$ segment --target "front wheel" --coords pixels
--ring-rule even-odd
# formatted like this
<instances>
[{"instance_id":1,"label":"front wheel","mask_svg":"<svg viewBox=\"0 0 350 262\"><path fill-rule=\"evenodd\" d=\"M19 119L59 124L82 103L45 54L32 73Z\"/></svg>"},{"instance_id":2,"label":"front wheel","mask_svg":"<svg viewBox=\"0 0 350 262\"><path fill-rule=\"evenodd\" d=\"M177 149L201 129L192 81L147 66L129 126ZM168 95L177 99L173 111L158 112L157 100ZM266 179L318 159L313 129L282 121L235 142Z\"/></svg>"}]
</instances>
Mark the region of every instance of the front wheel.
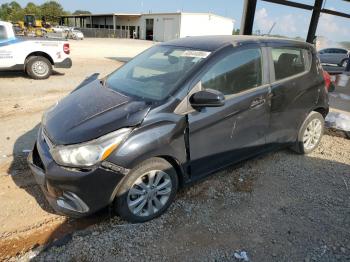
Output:
<instances>
[{"instance_id":1,"label":"front wheel","mask_svg":"<svg viewBox=\"0 0 350 262\"><path fill-rule=\"evenodd\" d=\"M115 210L122 218L130 222L137 223L148 221L163 214L173 201L177 192L178 184L178 179L176 171L170 163L163 159L159 158L152 158L142 163L133 169L121 183L122 183L117 193L114 203Z\"/></svg>"},{"instance_id":2,"label":"front wheel","mask_svg":"<svg viewBox=\"0 0 350 262\"><path fill-rule=\"evenodd\" d=\"M340 64L342 67L347 67L348 61L348 59L343 59Z\"/></svg>"},{"instance_id":3,"label":"front wheel","mask_svg":"<svg viewBox=\"0 0 350 262\"><path fill-rule=\"evenodd\" d=\"M31 78L40 80L42 79L46 79L51 75L52 71L52 66L49 60L44 57L38 56L32 56L31 58L30 56L26 63L26 71L27 73Z\"/></svg>"},{"instance_id":4,"label":"front wheel","mask_svg":"<svg viewBox=\"0 0 350 262\"><path fill-rule=\"evenodd\" d=\"M291 148L295 151L300 154L308 154L315 150L319 144L324 133L324 118L320 113L313 111L307 117L301 127L298 134L298 138L295 145Z\"/></svg>"}]
</instances>

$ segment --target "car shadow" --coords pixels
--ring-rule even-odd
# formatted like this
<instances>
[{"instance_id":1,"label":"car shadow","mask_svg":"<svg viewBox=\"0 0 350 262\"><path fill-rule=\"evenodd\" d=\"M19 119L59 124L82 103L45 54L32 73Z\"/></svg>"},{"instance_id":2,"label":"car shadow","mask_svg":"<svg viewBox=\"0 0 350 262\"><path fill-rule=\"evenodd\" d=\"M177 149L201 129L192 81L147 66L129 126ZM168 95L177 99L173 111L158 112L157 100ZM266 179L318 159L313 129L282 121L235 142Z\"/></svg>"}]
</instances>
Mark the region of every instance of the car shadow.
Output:
<instances>
[{"instance_id":1,"label":"car shadow","mask_svg":"<svg viewBox=\"0 0 350 262\"><path fill-rule=\"evenodd\" d=\"M199 205L204 201L214 201L212 208L213 212L218 212L218 216L224 217L229 214L235 218L231 221L240 220L242 228L248 228L252 225L248 222L260 220L263 212L266 222L270 219L275 223L265 225L260 228L254 228L264 239L269 244L269 236L263 235L264 229L287 232L291 228L308 228L307 232L296 236L298 241L291 245L291 240L282 235L279 237L274 235L279 243L294 250L300 250L300 241L305 247L310 246L308 235L326 234L331 237L335 237L341 241L346 241L348 235L341 225L342 221L348 221L346 208L339 210L339 204L327 207L330 211L326 212L322 201L316 202L311 205L315 213L310 213L310 195L315 199L319 198L329 200L328 191L337 192L337 197L341 199L347 199L348 189L350 178L347 174L350 166L346 164L324 159L298 155L288 150L280 150L279 154L273 153L267 153L247 161L226 168L193 184L192 186L181 189L175 201L182 201L183 204L190 201L198 201ZM112 218L105 210L97 214L84 219L74 220L63 224L53 230L46 245L39 252L46 251L53 247L60 247L70 242L73 238L73 234L78 237L89 236L96 239L100 237L93 234L95 228L88 226ZM182 239L187 239L198 226L195 218L192 223L183 215L184 209L172 204L171 211L162 218L166 226L171 227L174 232L182 232ZM222 209L220 199L213 200L211 187L215 188L214 192L220 191L222 181L230 176L233 181L233 190L238 194L250 196L231 203L230 208ZM285 156L293 158L293 170L286 169L283 174L270 174L268 165L258 172L246 172L244 176L238 171L242 169L255 170L251 166L258 162L272 161L276 164L283 164ZM238 236L240 241L246 243L247 250L255 250L259 253L264 252L263 248L272 248L273 243L263 247L255 246L255 242L251 240L254 234L249 233L245 234L243 229ZM305 190L300 184L310 185L307 190L308 194L297 196L291 199L289 194L285 194L286 191L295 193L295 187ZM299 184L286 187L290 181L284 180L284 173L288 173L289 180L293 177L292 172L304 171L298 176ZM159 248L166 248L166 242L160 235ZM128 223L117 218L110 223L118 225ZM336 212L339 217L338 221L332 221L330 214ZM322 223L314 223L314 221L320 213L322 214ZM82 253L77 253L75 259L82 260ZM266 209L266 200L270 201L271 209ZM243 221L242 218L247 217L245 214L249 214L250 219ZM318 190L322 184L325 188L324 192ZM304 220L305 215L312 218L308 221ZM131 255L134 251L131 246L129 250ZM314 182L315 176L322 176ZM282 198L275 200L275 194ZM215 238L226 237L218 234ZM271 194L271 186L276 193ZM186 231L181 230L186 223ZM301 252L308 252L305 248ZM66 230L69 223L70 229ZM204 228L204 223L199 225ZM315 241L314 245L319 245Z\"/></svg>"},{"instance_id":2,"label":"car shadow","mask_svg":"<svg viewBox=\"0 0 350 262\"><path fill-rule=\"evenodd\" d=\"M20 188L24 189L29 194L35 198L37 203L48 213L55 213L48 203L40 188L36 183L27 163L27 157L29 152L33 149L37 136L41 124L36 124L33 128L21 136L17 138L14 144L12 152L13 159L7 171L10 175L16 185ZM89 83L98 79L99 73L94 73L88 77L83 80L72 92L79 89L83 87Z\"/></svg>"},{"instance_id":3,"label":"car shadow","mask_svg":"<svg viewBox=\"0 0 350 262\"><path fill-rule=\"evenodd\" d=\"M23 70L19 70L17 71L4 71L0 72L0 78L10 78L8 79L21 77L23 78L28 79L34 80L28 76ZM66 73L59 72L55 70L53 70L52 73L53 76L64 76L65 74Z\"/></svg>"},{"instance_id":4,"label":"car shadow","mask_svg":"<svg viewBox=\"0 0 350 262\"><path fill-rule=\"evenodd\" d=\"M4 242L0 242L0 261L4 258L3 255L15 256L20 252L28 250L34 246L38 246L38 243L47 243L49 247L53 245L57 246L62 245L69 240L72 232L76 230L85 228L91 225L111 217L111 213L108 207L86 218L75 219L73 218L67 218L58 226L53 228L51 233L48 236L48 233L51 229L50 225L43 225L32 232L34 237L28 234L19 238L11 238L8 243ZM34 127L16 139L12 151L12 160L7 169L7 172L17 187L21 189L34 198L34 199L41 208L48 213L58 215L49 204L40 187L36 182L27 163L27 159L29 152L33 149L38 133L41 124L36 124ZM77 88L81 88L98 78L99 74L95 73L84 80Z\"/></svg>"}]
</instances>

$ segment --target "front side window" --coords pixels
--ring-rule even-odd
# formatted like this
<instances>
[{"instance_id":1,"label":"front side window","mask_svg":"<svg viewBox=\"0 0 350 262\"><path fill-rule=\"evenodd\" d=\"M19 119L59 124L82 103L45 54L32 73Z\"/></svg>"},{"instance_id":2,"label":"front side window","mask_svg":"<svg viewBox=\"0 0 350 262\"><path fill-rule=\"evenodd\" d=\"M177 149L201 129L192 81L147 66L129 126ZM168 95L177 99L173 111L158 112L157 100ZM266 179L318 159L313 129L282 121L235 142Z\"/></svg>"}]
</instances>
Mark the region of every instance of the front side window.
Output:
<instances>
[{"instance_id":1,"label":"front side window","mask_svg":"<svg viewBox=\"0 0 350 262\"><path fill-rule=\"evenodd\" d=\"M225 57L209 69L201 79L203 89L212 89L220 91L226 96L234 94L253 88L260 86L262 83L262 58L260 49L249 49L241 51L235 52Z\"/></svg>"},{"instance_id":2,"label":"front side window","mask_svg":"<svg viewBox=\"0 0 350 262\"><path fill-rule=\"evenodd\" d=\"M108 87L116 91L127 95L139 97L148 100L155 100L159 101L165 99L172 93L179 83L193 67L208 56L210 52L195 50L190 50L185 48L169 46L156 46L149 49L136 57L119 69L113 73L107 78L106 83Z\"/></svg>"},{"instance_id":3,"label":"front side window","mask_svg":"<svg viewBox=\"0 0 350 262\"><path fill-rule=\"evenodd\" d=\"M274 64L275 72L275 79L278 80L293 76L303 72L309 70L308 65L305 65L306 59L310 59L308 57L310 52L306 50L298 48L272 48L272 56Z\"/></svg>"},{"instance_id":4,"label":"front side window","mask_svg":"<svg viewBox=\"0 0 350 262\"><path fill-rule=\"evenodd\" d=\"M0 26L0 42L2 40L6 40L7 38L6 28L4 26Z\"/></svg>"}]
</instances>

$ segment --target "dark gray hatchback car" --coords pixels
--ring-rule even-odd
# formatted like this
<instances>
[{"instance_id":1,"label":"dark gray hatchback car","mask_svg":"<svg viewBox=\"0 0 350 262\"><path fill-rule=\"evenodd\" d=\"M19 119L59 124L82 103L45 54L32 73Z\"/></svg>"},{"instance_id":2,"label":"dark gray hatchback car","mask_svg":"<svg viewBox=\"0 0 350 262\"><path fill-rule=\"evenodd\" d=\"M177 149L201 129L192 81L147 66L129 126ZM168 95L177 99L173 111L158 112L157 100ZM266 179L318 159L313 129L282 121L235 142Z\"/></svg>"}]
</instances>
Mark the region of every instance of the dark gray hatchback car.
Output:
<instances>
[{"instance_id":1,"label":"dark gray hatchback car","mask_svg":"<svg viewBox=\"0 0 350 262\"><path fill-rule=\"evenodd\" d=\"M88 215L110 204L122 218L134 222L143 222L158 216L166 210L174 199L178 188L225 167L265 152L283 147L290 147L299 153L311 153L318 145L324 132L324 119L328 112L328 98L323 77L323 71L313 46L303 42L283 39L256 37L211 36L207 37L190 37L160 44L147 50L102 80L96 80L73 92L44 114L35 146L28 159L30 167L50 203L57 212L76 217Z\"/></svg>"}]
</instances>

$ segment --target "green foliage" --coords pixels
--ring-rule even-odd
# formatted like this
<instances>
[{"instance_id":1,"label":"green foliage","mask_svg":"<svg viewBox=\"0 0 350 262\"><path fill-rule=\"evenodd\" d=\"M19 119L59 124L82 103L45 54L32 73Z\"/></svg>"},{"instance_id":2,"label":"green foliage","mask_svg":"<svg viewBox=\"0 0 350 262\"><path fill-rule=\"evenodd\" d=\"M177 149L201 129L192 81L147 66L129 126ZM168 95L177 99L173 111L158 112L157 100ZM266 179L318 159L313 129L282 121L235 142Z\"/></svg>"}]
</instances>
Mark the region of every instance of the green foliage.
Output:
<instances>
[{"instance_id":1,"label":"green foliage","mask_svg":"<svg viewBox=\"0 0 350 262\"><path fill-rule=\"evenodd\" d=\"M91 12L89 11L80 10L76 10L73 14L73 15L86 14L91 14Z\"/></svg>"},{"instance_id":2,"label":"green foliage","mask_svg":"<svg viewBox=\"0 0 350 262\"><path fill-rule=\"evenodd\" d=\"M36 16L41 16L41 8L33 3L31 2L30 1L24 9L25 14L32 14Z\"/></svg>"},{"instance_id":3,"label":"green foliage","mask_svg":"<svg viewBox=\"0 0 350 262\"><path fill-rule=\"evenodd\" d=\"M232 33L232 35L239 35L240 33L240 29L234 29Z\"/></svg>"},{"instance_id":4,"label":"green foliage","mask_svg":"<svg viewBox=\"0 0 350 262\"><path fill-rule=\"evenodd\" d=\"M46 17L46 21L53 23L57 23L60 16L68 13L64 11L62 6L58 2L54 1L48 1L41 5L37 5L31 2L29 2L23 9L15 0L9 3L5 3L0 5L0 20L8 21L13 22L23 21L25 13L26 14L36 15L35 16L39 21L42 17Z\"/></svg>"},{"instance_id":5,"label":"green foliage","mask_svg":"<svg viewBox=\"0 0 350 262\"><path fill-rule=\"evenodd\" d=\"M349 50L350 50L350 42L346 41L338 43L343 47Z\"/></svg>"}]
</instances>

